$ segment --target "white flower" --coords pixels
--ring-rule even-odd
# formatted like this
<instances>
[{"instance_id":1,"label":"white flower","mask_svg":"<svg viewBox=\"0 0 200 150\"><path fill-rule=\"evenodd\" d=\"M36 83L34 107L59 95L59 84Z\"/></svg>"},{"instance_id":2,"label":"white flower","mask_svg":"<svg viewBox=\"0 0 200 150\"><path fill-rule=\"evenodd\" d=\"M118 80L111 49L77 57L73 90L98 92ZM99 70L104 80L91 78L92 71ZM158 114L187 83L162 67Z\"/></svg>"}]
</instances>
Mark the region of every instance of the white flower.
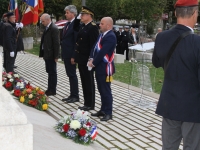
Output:
<instances>
[{"instance_id":1,"label":"white flower","mask_svg":"<svg viewBox=\"0 0 200 150\"><path fill-rule=\"evenodd\" d=\"M72 120L70 124L70 128L75 129L73 130L80 129L81 125L79 121L77 120Z\"/></svg>"},{"instance_id":2,"label":"white flower","mask_svg":"<svg viewBox=\"0 0 200 150\"><path fill-rule=\"evenodd\" d=\"M12 75L16 78L19 78L19 75L17 74Z\"/></svg>"},{"instance_id":3,"label":"white flower","mask_svg":"<svg viewBox=\"0 0 200 150\"><path fill-rule=\"evenodd\" d=\"M33 96L32 94L31 94L27 97L31 99Z\"/></svg>"},{"instance_id":4,"label":"white flower","mask_svg":"<svg viewBox=\"0 0 200 150\"><path fill-rule=\"evenodd\" d=\"M14 92L14 90L12 90L11 93L12 95Z\"/></svg>"},{"instance_id":5,"label":"white flower","mask_svg":"<svg viewBox=\"0 0 200 150\"><path fill-rule=\"evenodd\" d=\"M10 78L9 81L12 82L15 80L12 78Z\"/></svg>"},{"instance_id":6,"label":"white flower","mask_svg":"<svg viewBox=\"0 0 200 150\"><path fill-rule=\"evenodd\" d=\"M7 78L11 78L13 76L11 74L7 74Z\"/></svg>"}]
</instances>

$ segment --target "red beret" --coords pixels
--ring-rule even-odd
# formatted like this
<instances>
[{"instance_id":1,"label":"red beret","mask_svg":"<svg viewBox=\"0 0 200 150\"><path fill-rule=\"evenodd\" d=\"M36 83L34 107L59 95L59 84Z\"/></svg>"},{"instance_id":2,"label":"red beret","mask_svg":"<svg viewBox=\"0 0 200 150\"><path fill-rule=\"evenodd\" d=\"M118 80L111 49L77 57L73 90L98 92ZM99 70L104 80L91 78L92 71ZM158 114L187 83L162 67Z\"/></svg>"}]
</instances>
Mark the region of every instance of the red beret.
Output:
<instances>
[{"instance_id":1,"label":"red beret","mask_svg":"<svg viewBox=\"0 0 200 150\"><path fill-rule=\"evenodd\" d=\"M175 7L182 7L193 6L197 6L198 4L198 0L177 0L177 1L174 6Z\"/></svg>"}]
</instances>

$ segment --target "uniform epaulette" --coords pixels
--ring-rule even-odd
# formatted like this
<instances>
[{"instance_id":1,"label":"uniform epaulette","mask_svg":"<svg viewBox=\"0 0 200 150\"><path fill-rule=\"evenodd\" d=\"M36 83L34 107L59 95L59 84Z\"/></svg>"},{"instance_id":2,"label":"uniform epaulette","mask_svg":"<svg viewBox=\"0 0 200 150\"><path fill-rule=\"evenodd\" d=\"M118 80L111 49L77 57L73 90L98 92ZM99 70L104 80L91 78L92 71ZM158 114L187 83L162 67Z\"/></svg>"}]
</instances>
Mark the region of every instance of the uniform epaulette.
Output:
<instances>
[{"instance_id":1,"label":"uniform epaulette","mask_svg":"<svg viewBox=\"0 0 200 150\"><path fill-rule=\"evenodd\" d=\"M93 22L91 22L92 25L97 25Z\"/></svg>"}]
</instances>

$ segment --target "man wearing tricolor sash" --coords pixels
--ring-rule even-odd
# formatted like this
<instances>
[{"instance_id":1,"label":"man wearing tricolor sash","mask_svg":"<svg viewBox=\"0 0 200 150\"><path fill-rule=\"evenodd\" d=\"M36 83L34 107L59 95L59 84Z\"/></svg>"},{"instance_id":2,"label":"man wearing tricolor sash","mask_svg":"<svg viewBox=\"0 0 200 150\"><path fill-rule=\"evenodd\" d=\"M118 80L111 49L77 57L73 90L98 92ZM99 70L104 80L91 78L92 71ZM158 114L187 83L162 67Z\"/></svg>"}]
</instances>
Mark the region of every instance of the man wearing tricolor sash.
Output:
<instances>
[{"instance_id":1,"label":"man wearing tricolor sash","mask_svg":"<svg viewBox=\"0 0 200 150\"><path fill-rule=\"evenodd\" d=\"M90 68L94 68L95 70L97 84L99 92L101 96L101 101L102 105L100 110L96 113L90 115L97 117L102 116L104 117L99 120L103 121L107 121L112 118L112 107L113 99L111 91L111 82L113 79L112 75L113 75L115 71L114 62L114 51L117 42L116 37L113 31L112 30L113 26L113 22L112 18L108 17L103 17L100 23L100 30L102 33L99 37L92 51L91 50L90 58L88 63L88 67Z\"/></svg>"}]
</instances>

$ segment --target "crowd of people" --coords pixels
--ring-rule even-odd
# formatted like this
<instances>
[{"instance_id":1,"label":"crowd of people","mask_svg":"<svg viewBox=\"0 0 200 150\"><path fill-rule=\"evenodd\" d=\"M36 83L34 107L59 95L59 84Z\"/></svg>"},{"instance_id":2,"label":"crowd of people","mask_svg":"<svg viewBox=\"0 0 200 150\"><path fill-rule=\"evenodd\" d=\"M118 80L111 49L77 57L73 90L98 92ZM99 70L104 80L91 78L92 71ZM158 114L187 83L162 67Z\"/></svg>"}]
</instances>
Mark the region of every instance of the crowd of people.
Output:
<instances>
[{"instance_id":1,"label":"crowd of people","mask_svg":"<svg viewBox=\"0 0 200 150\"><path fill-rule=\"evenodd\" d=\"M119 26L118 28L118 32L114 27L113 29L117 39L116 52L117 54L121 54L124 55L125 50L126 52L126 60L129 60L128 53L129 55L129 48L127 48L131 45L136 45L139 41L139 37L137 33L135 28L131 27L131 28L128 26Z\"/></svg>"},{"instance_id":2,"label":"crowd of people","mask_svg":"<svg viewBox=\"0 0 200 150\"><path fill-rule=\"evenodd\" d=\"M39 57L43 58L45 62L46 71L48 74L48 84L47 89L45 92L47 96L51 96L56 95L57 77L57 64L59 53L59 48L61 44L61 56L65 66L66 74L69 79L70 89L70 94L66 97L61 100L67 103L72 103L79 102L79 91L78 84L79 84L76 71L76 66L78 65L82 87L84 101L84 105L77 108L85 111L94 110L95 108L95 94L94 71L97 83L97 87L101 96L101 109L96 113L90 114L97 117L102 116L101 121L107 121L112 119L112 105L113 99L111 90L111 86L112 76L115 72L114 61L114 52L117 42L116 37L112 29L113 27L113 22L112 18L108 17L103 17L99 25L100 31L97 25L93 22L94 14L92 10L85 6L83 6L81 11L78 16L76 6L72 5L65 6L65 16L67 21L60 36L59 30L51 20L50 15L45 12L40 18L41 23L46 27L41 39L40 52Z\"/></svg>"}]
</instances>

